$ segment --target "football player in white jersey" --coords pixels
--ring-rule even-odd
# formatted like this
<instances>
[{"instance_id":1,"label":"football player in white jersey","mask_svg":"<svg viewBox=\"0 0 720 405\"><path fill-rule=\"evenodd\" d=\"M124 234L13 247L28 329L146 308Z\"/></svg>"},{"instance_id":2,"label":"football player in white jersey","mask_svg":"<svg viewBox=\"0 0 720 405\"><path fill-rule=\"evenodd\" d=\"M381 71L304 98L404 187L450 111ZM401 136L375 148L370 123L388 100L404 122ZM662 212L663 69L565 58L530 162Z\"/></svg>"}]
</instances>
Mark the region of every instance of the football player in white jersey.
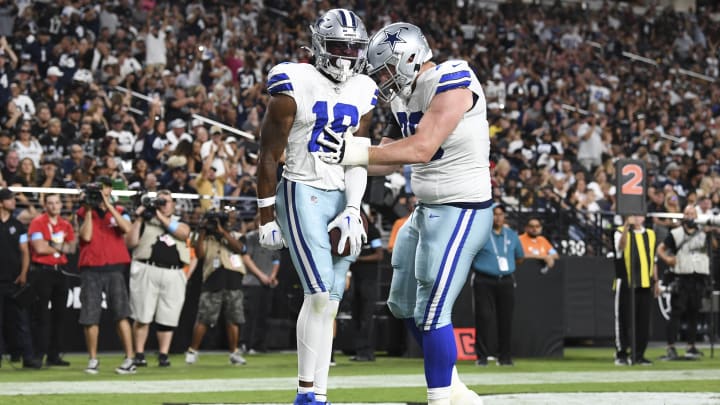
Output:
<instances>
[{"instance_id":1,"label":"football player in white jersey","mask_svg":"<svg viewBox=\"0 0 720 405\"><path fill-rule=\"evenodd\" d=\"M368 132L373 109L377 102L377 86L368 76L361 74L365 66L368 37L363 23L355 13L344 9L332 9L311 26L314 64L282 63L272 68L268 75L267 89L271 97L261 130L261 147L258 166L258 205L261 217L260 244L269 249L288 247L304 289L305 297L297 320L298 390L295 404L325 404L327 400L327 384L332 345L333 324L344 289L346 271L359 253L366 236L360 217L360 204L368 180L365 166L342 166L326 164L315 153L327 151L328 139L342 138L339 134L347 132L361 136L369 146ZM351 256L341 257L331 250L328 230L335 227L341 229L340 253L349 243ZM285 163L281 181L277 180L278 166L284 156Z\"/></svg>"},{"instance_id":2,"label":"football player in white jersey","mask_svg":"<svg viewBox=\"0 0 720 405\"><path fill-rule=\"evenodd\" d=\"M353 137L334 138L333 151L316 153L327 162L353 166L369 165L371 174L381 174L376 165L412 164L411 188L419 200L419 205L399 232L392 258L393 274L388 304L394 316L404 319L423 349L429 404L481 404L480 398L457 379L455 366L456 352L451 315L452 306L466 281L472 260L488 239L492 224L492 198L489 167L489 129L486 117L486 102L481 85L467 63L462 60L451 60L438 64L431 61L432 53L420 29L412 24L395 23L385 27L371 37L368 49L368 73L378 84L381 98L390 102L393 114L399 127L397 140L385 138L379 147L361 144Z\"/></svg>"}]
</instances>

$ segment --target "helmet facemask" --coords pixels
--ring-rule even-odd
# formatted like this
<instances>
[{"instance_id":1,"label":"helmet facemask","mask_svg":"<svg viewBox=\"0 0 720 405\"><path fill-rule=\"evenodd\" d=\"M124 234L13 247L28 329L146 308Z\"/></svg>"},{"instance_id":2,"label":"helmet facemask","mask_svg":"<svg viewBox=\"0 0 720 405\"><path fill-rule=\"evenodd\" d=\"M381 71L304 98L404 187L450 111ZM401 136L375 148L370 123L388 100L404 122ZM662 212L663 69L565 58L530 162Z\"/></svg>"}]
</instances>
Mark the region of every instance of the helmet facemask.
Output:
<instances>
[{"instance_id":1,"label":"helmet facemask","mask_svg":"<svg viewBox=\"0 0 720 405\"><path fill-rule=\"evenodd\" d=\"M410 95L412 84L417 74L417 70L413 75L409 76L405 75L397 70L397 65L398 59L397 55L393 55L378 67L368 72L368 75L378 84L379 96L384 102L389 102L398 95L406 99Z\"/></svg>"},{"instance_id":2,"label":"helmet facemask","mask_svg":"<svg viewBox=\"0 0 720 405\"><path fill-rule=\"evenodd\" d=\"M404 98L408 98L412 91L412 86L423 64L431 59L432 53L425 38L419 28L413 25L405 23L393 23L372 36L368 50L368 75L372 77L378 85L380 98L387 102L391 101L395 96L399 95Z\"/></svg>"},{"instance_id":3,"label":"helmet facemask","mask_svg":"<svg viewBox=\"0 0 720 405\"><path fill-rule=\"evenodd\" d=\"M350 77L362 72L365 68L366 63L368 39L364 25L354 13L341 9L329 10L315 25L310 27L312 34L312 49L316 67L337 82L344 82Z\"/></svg>"}]
</instances>

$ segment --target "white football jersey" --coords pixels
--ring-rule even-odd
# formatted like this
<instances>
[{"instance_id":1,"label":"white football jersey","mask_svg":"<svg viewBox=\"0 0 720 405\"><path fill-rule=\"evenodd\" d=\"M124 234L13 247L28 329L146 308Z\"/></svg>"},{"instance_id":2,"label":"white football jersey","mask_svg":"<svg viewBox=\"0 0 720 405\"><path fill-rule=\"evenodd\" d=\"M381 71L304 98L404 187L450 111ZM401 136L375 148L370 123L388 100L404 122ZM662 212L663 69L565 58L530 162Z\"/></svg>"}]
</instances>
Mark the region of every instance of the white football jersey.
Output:
<instances>
[{"instance_id":1,"label":"white football jersey","mask_svg":"<svg viewBox=\"0 0 720 405\"><path fill-rule=\"evenodd\" d=\"M336 133L343 134L348 128L353 132L357 131L362 116L374 108L377 103L377 85L366 75L356 75L339 84L327 78L312 65L299 63L282 63L272 68L268 75L267 89L271 95L284 94L293 98L297 106L296 116L290 132L285 152L286 158L283 178L325 190L345 190L343 166L324 163L313 152L325 150L317 142L318 136L322 134L323 128L329 124Z\"/></svg>"},{"instance_id":2,"label":"white football jersey","mask_svg":"<svg viewBox=\"0 0 720 405\"><path fill-rule=\"evenodd\" d=\"M484 202L492 199L489 163L490 141L486 110L486 101L481 84L467 62L460 60L450 60L422 73L417 80L415 89L407 101L397 96L391 103L392 110L404 137L413 135L419 122L435 95L450 90L460 88L469 88L474 94L476 99L472 108L466 112L458 125L442 144L430 162L412 165L411 188L420 201L431 204L459 203L464 202L473 203Z\"/></svg>"}]
</instances>

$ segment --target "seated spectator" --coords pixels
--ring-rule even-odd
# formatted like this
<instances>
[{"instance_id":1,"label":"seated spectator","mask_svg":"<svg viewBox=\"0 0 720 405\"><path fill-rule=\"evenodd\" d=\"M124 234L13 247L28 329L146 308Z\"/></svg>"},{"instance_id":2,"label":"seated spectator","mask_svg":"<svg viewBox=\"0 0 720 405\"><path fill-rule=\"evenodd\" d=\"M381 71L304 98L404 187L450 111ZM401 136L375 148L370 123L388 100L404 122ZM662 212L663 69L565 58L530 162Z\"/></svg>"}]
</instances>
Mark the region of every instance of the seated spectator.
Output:
<instances>
[{"instance_id":1,"label":"seated spectator","mask_svg":"<svg viewBox=\"0 0 720 405\"><path fill-rule=\"evenodd\" d=\"M11 148L17 151L20 159L30 158L35 168L40 166L43 153L43 148L37 140L31 133L31 126L29 121L25 121L20 126L16 140L12 143Z\"/></svg>"},{"instance_id":2,"label":"seated spectator","mask_svg":"<svg viewBox=\"0 0 720 405\"><path fill-rule=\"evenodd\" d=\"M530 217L527 222L525 228L525 232L518 237L523 249L525 259L537 259L543 261L545 270L554 267L555 263L559 258L559 254L549 241L545 237L541 235L542 231L542 223L538 217Z\"/></svg>"}]
</instances>

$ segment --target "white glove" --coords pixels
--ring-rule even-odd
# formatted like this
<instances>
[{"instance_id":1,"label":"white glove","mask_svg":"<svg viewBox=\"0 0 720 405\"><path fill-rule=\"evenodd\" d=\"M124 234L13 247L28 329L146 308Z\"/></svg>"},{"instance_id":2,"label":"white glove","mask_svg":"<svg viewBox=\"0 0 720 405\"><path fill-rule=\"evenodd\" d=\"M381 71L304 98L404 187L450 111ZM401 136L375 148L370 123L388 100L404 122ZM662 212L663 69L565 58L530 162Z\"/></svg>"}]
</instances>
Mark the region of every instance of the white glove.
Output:
<instances>
[{"instance_id":1,"label":"white glove","mask_svg":"<svg viewBox=\"0 0 720 405\"><path fill-rule=\"evenodd\" d=\"M346 166L368 166L370 139L365 137L354 137L351 132L347 131L343 134L338 134L328 127L325 127L322 135L318 137L317 143L325 147L326 151L313 152L324 162L330 164L338 164Z\"/></svg>"},{"instance_id":2,"label":"white glove","mask_svg":"<svg viewBox=\"0 0 720 405\"><path fill-rule=\"evenodd\" d=\"M281 232L279 226L275 220L259 226L259 242L261 246L267 249L272 250L278 250L287 247L287 243L284 239Z\"/></svg>"},{"instance_id":3,"label":"white glove","mask_svg":"<svg viewBox=\"0 0 720 405\"><path fill-rule=\"evenodd\" d=\"M318 137L316 141L318 144L324 147L324 150L317 152L326 158L321 157L322 160L329 164L338 164L342 161L342 157L344 153L345 143L344 135L336 132L329 126L325 126L322 133Z\"/></svg>"},{"instance_id":4,"label":"white glove","mask_svg":"<svg viewBox=\"0 0 720 405\"><path fill-rule=\"evenodd\" d=\"M354 207L346 207L344 211L339 214L335 219L328 224L328 232L333 228L339 228L341 232L340 240L338 244L338 254L342 254L345 248L345 243L350 243L350 255L356 256L360 254L363 244L367 242L367 236L360 215L359 209Z\"/></svg>"}]
</instances>

